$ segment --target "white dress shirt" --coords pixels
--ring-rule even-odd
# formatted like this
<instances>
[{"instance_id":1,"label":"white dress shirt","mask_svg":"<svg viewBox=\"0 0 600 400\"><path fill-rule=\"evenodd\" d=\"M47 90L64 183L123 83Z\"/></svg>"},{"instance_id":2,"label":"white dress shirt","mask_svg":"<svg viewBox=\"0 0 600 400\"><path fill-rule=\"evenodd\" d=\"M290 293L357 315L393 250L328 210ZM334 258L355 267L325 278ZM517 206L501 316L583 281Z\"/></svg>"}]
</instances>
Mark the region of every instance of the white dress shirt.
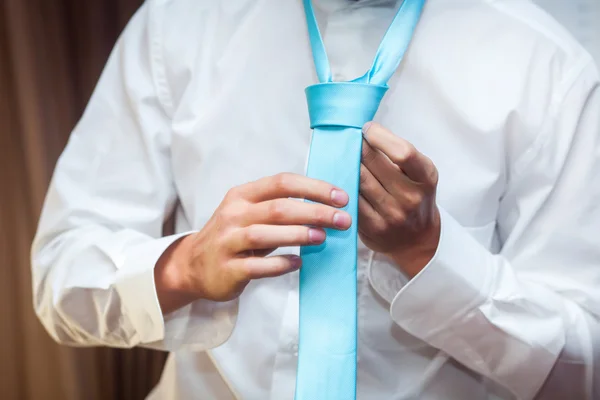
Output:
<instances>
[{"instance_id":1,"label":"white dress shirt","mask_svg":"<svg viewBox=\"0 0 600 400\"><path fill-rule=\"evenodd\" d=\"M359 312L358 398L363 400L600 399L600 87L598 71L589 54L553 20L527 0L429 0L404 63L393 78L376 118L433 160L441 173L437 199L443 219L439 250L426 268L410 282L386 257L359 246ZM143 346L171 351L162 380L149 399L293 400L298 346L298 274L251 282L239 300L226 303L198 301L163 318L155 291L153 268L166 247L181 235L201 229L231 187L284 171L303 174L311 135L303 88L316 82L301 0L148 0L129 24L113 52L89 104L56 167L32 251L36 311L52 337L68 345ZM364 74L397 7L396 1L315 0L318 17L336 81L351 79ZM174 209L178 235L161 237L162 222ZM277 251L298 253L297 247Z\"/></svg>"}]
</instances>

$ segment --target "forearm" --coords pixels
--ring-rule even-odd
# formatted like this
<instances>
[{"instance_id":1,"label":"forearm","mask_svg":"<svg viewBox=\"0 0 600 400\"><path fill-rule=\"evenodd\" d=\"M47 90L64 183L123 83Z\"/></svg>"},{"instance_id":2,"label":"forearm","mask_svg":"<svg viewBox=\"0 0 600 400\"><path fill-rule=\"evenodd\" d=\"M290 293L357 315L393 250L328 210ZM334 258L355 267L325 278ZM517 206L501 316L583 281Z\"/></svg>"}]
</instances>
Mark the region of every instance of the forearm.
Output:
<instances>
[{"instance_id":1,"label":"forearm","mask_svg":"<svg viewBox=\"0 0 600 400\"><path fill-rule=\"evenodd\" d=\"M170 245L178 240L181 244L180 235L156 239L135 231L128 230L112 231L96 225L71 230L55 235L42 227L34 244L32 255L32 267L34 282L34 303L36 312L40 320L52 337L59 343L74 346L147 347L171 351L186 346L192 345L199 349L212 348L224 342L231 333L237 316L237 302L218 303L207 301L190 302L185 299L164 299L175 312L162 314L154 283L155 265Z\"/></svg>"},{"instance_id":2,"label":"forearm","mask_svg":"<svg viewBox=\"0 0 600 400\"><path fill-rule=\"evenodd\" d=\"M151 261L139 257L150 257L161 252L161 246L167 247L165 241L156 244L152 238L131 230L112 231L102 226L93 225L82 228L73 228L56 236L42 226L34 243L32 251L32 268L34 283L34 302L36 313L52 337L60 343L71 345L103 345L119 347L130 347L163 339L164 332L161 313L155 298L152 280L152 265L145 265ZM154 252L136 250L154 243Z\"/></svg>"},{"instance_id":3,"label":"forearm","mask_svg":"<svg viewBox=\"0 0 600 400\"><path fill-rule=\"evenodd\" d=\"M563 388L570 390L568 398L585 398L579 395L592 390L586 377L599 359L597 348L595 359L586 350L598 347L598 337L591 334L598 331L598 320L579 303L553 289L550 276L542 283L539 274L518 273L514 266L504 257L491 254L447 215L442 221L442 235L439 249L431 263L404 288L398 293L391 306L392 317L402 328L448 354L466 366L508 389L519 399L533 399L549 375L558 382L569 375L571 384ZM549 372L568 369L568 375Z\"/></svg>"},{"instance_id":4,"label":"forearm","mask_svg":"<svg viewBox=\"0 0 600 400\"><path fill-rule=\"evenodd\" d=\"M154 276L157 296L163 315L167 315L199 299L198 295L185 290L183 286L184 277L182 271L185 271L186 264L190 264L185 254L190 254L189 249L192 241L189 234L173 242L165 251L158 260L154 272Z\"/></svg>"}]
</instances>

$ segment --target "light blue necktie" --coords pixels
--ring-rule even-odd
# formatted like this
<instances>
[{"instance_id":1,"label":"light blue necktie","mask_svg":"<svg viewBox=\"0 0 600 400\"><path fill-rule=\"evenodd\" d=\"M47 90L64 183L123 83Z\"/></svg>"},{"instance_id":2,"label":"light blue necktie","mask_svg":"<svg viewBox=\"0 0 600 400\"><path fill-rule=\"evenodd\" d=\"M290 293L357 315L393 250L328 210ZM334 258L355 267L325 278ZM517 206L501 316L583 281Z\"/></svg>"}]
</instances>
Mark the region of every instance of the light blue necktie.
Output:
<instances>
[{"instance_id":1,"label":"light blue necktie","mask_svg":"<svg viewBox=\"0 0 600 400\"><path fill-rule=\"evenodd\" d=\"M346 231L327 230L327 239L323 245L301 248L303 263L300 273L300 311L298 368L295 400L354 400L356 396L357 328L357 292L356 285L358 194L362 140L361 128L367 122L372 120L387 89L387 82L397 69L410 42L426 0L404 0L380 45L371 68L365 75L350 82L333 82L327 56L310 0L303 0L315 67L320 83L306 88L311 127L313 131L307 173L309 177L329 182L347 192L351 201L345 208L354 219L351 228Z\"/></svg>"}]
</instances>

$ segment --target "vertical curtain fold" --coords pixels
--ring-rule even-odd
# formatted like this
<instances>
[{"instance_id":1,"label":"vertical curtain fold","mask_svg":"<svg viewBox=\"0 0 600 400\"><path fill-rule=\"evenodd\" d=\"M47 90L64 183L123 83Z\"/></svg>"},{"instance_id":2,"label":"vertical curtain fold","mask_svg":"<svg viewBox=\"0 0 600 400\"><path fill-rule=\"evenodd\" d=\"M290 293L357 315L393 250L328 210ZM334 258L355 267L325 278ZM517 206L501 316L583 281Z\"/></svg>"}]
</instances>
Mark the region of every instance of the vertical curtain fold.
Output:
<instances>
[{"instance_id":1,"label":"vertical curtain fold","mask_svg":"<svg viewBox=\"0 0 600 400\"><path fill-rule=\"evenodd\" d=\"M0 4L0 395L1 399L46 400L72 400L143 399L158 380L166 354L141 349L119 350L102 348L76 349L58 346L50 338L33 313L29 252L42 204L52 171L73 127L82 113L117 37L142 0L3 0Z\"/></svg>"}]
</instances>

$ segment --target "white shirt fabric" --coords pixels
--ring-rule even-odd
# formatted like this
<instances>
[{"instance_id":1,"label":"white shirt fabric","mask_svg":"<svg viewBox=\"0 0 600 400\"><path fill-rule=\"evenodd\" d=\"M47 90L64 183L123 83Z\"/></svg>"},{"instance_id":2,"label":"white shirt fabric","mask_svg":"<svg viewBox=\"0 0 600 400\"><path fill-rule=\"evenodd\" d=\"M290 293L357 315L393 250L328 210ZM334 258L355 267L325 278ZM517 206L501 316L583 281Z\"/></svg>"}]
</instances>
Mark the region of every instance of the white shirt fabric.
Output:
<instances>
[{"instance_id":1,"label":"white shirt fabric","mask_svg":"<svg viewBox=\"0 0 600 400\"><path fill-rule=\"evenodd\" d=\"M392 79L376 119L409 141L434 161L440 172L438 202L443 219L439 249L430 264L411 282L385 257L359 246L359 312L358 399L470 400L487 399L600 399L600 80L591 56L552 19L528 1L430 0L403 65ZM152 268L166 247L183 234L201 229L231 187L284 171L303 174L311 135L303 89L316 81L301 0L148 0L134 17L118 42L88 106L57 165L32 250L35 308L42 322L56 341L70 345L143 346L171 351L162 379L149 399L293 400L298 346L298 274L252 282L239 300L221 304L200 300L163 318L155 292ZM398 5L395 1L316 0L315 5L336 80L348 80L364 74ZM174 210L178 235L161 237L163 221ZM277 252L299 252L295 247Z\"/></svg>"}]
</instances>

